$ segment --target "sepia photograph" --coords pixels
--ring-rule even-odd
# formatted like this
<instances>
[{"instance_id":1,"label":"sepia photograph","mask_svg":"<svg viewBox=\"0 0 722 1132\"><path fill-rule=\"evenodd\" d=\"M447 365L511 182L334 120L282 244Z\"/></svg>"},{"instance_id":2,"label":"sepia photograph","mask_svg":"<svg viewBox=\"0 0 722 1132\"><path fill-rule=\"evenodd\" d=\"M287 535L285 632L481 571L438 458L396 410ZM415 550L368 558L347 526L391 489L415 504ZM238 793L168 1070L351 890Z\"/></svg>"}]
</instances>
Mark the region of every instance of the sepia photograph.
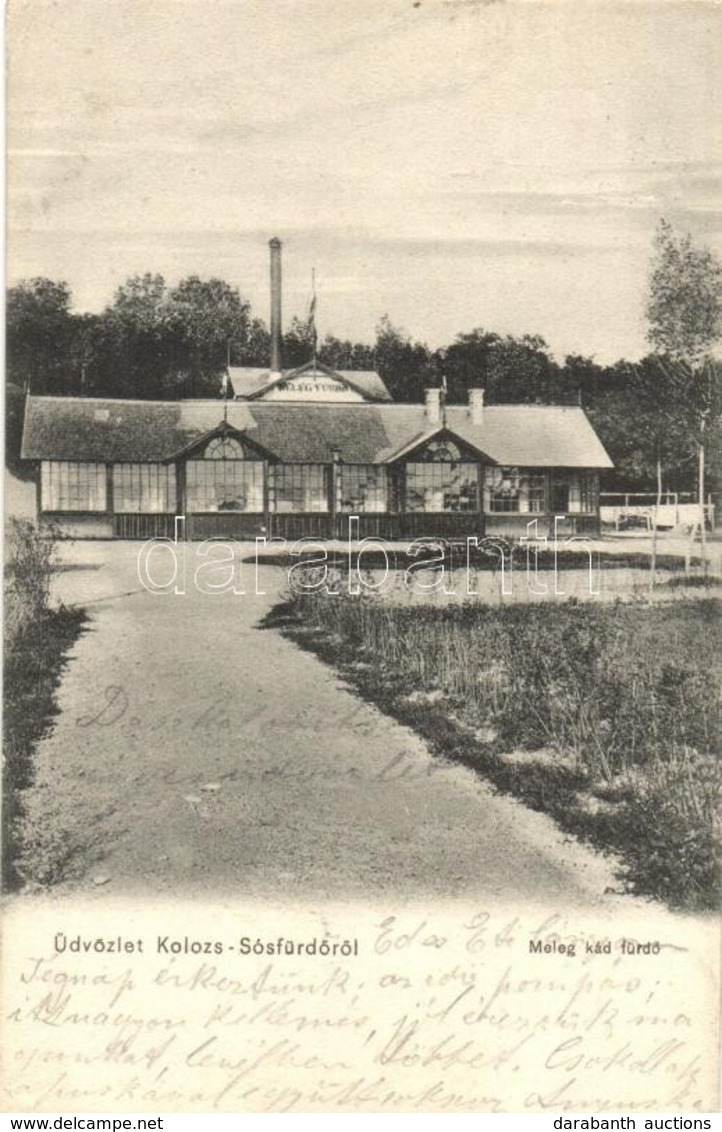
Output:
<instances>
[{"instance_id":1,"label":"sepia photograph","mask_svg":"<svg viewBox=\"0 0 722 1132\"><path fill-rule=\"evenodd\" d=\"M722 10L714 0L281 0L10 0L6 15L7 142L2 851L3 1104L11 1112L305 1112L686 1113L695 1129L719 1108L722 624L722 139L719 123Z\"/></svg>"}]
</instances>

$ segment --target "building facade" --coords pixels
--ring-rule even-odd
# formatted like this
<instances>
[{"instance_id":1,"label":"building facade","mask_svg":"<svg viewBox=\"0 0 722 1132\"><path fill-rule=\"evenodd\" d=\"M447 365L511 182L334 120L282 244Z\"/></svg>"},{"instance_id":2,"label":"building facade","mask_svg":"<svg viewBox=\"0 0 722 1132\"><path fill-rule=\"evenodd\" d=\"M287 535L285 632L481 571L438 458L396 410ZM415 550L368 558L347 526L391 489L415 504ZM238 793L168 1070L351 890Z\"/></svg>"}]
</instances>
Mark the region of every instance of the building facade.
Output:
<instances>
[{"instance_id":1,"label":"building facade","mask_svg":"<svg viewBox=\"0 0 722 1132\"><path fill-rule=\"evenodd\" d=\"M539 535L551 533L555 518L560 533L593 535L599 533L599 471L612 465L581 407L484 404L482 390L471 390L468 406L444 406L441 390L429 389L424 404L393 404L378 375L337 373L315 362L288 373L230 370L234 389L244 388L233 400L161 402L30 396L27 401L22 456L38 466L38 516L68 537L139 539L174 536L176 516L184 516L186 538L349 538L349 518L358 517L357 534L393 540L421 537L524 536L533 520Z\"/></svg>"},{"instance_id":2,"label":"building facade","mask_svg":"<svg viewBox=\"0 0 722 1132\"><path fill-rule=\"evenodd\" d=\"M335 371L315 360L287 372L282 367L281 242L270 240L270 368L229 367L224 382L225 400L162 402L60 397L27 397L21 456L37 466L39 519L68 537L143 539L174 536L177 516L184 516L186 538L349 538L349 519L356 518L354 533L392 540L425 536L450 539L493 534L520 538L534 522L537 535L599 533L599 471L612 465L581 407L484 404L483 389L471 389L467 406L446 406L441 389L427 389L424 404L393 404L381 377L373 371Z\"/></svg>"}]
</instances>

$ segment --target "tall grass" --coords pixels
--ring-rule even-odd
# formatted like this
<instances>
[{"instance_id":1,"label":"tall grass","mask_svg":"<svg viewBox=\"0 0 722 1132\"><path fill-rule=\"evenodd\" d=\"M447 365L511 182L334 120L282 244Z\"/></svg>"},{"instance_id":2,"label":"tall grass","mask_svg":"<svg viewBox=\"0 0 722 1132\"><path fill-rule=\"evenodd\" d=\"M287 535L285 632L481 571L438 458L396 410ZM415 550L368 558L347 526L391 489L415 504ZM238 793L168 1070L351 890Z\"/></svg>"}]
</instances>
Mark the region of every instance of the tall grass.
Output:
<instances>
[{"instance_id":1,"label":"tall grass","mask_svg":"<svg viewBox=\"0 0 722 1132\"><path fill-rule=\"evenodd\" d=\"M14 518L9 521L6 537L4 640L7 657L19 647L26 631L42 622L48 614L50 583L56 544L52 537L41 536L34 525L28 521Z\"/></svg>"},{"instance_id":2,"label":"tall grass","mask_svg":"<svg viewBox=\"0 0 722 1132\"><path fill-rule=\"evenodd\" d=\"M371 675L364 678L373 698L388 702L390 688L398 706L411 695L426 705L412 714L421 731L448 737L436 745L458 757L460 740L447 729L455 720L467 733L492 735L500 783L555 814L566 826L624 852L634 887L680 906L715 906L721 864L719 803L722 775L720 755L722 654L720 650L721 602L710 597L649 606L642 603L485 606L474 604L440 607L394 605L366 593L354 598L341 588L338 597L321 592L295 592L289 606L298 621L322 631L342 655L372 661ZM503 752L544 750L546 762L530 760L510 776ZM496 777L486 749L483 768ZM534 775L534 790L523 778ZM461 746L474 747L469 737Z\"/></svg>"},{"instance_id":3,"label":"tall grass","mask_svg":"<svg viewBox=\"0 0 722 1132\"><path fill-rule=\"evenodd\" d=\"M78 634L84 617L82 613L51 605L50 589L56 543L52 535L41 535L32 523L11 518L6 533L4 616L3 791L2 798L2 876L5 889L17 887L23 880L19 858L31 848L36 835L24 827L23 791L33 783L33 753L36 743L49 728L55 711L54 693L66 650ZM44 864L35 862L35 874L42 877Z\"/></svg>"}]
</instances>

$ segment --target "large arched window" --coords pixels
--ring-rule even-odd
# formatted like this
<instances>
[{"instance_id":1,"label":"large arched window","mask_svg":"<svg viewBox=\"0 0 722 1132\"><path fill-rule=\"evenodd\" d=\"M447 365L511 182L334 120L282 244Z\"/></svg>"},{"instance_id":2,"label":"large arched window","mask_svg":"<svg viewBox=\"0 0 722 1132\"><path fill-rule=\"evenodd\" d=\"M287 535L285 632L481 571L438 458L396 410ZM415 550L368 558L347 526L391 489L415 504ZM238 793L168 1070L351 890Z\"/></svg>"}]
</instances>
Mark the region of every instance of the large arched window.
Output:
<instances>
[{"instance_id":1,"label":"large arched window","mask_svg":"<svg viewBox=\"0 0 722 1132\"><path fill-rule=\"evenodd\" d=\"M423 460L426 462L437 462L450 463L460 461L461 454L459 449L456 444L449 440L437 440L429 443L423 454Z\"/></svg>"},{"instance_id":2,"label":"large arched window","mask_svg":"<svg viewBox=\"0 0 722 1132\"><path fill-rule=\"evenodd\" d=\"M226 511L260 513L264 511L264 467L262 461L255 459L246 459L242 444L236 437L225 435L212 438L204 449L203 458L189 460L186 467L187 507L190 512L200 513Z\"/></svg>"},{"instance_id":3,"label":"large arched window","mask_svg":"<svg viewBox=\"0 0 722 1132\"><path fill-rule=\"evenodd\" d=\"M243 460L244 454L242 446L238 439L230 436L219 436L211 440L207 446L204 453L204 459Z\"/></svg>"}]
</instances>

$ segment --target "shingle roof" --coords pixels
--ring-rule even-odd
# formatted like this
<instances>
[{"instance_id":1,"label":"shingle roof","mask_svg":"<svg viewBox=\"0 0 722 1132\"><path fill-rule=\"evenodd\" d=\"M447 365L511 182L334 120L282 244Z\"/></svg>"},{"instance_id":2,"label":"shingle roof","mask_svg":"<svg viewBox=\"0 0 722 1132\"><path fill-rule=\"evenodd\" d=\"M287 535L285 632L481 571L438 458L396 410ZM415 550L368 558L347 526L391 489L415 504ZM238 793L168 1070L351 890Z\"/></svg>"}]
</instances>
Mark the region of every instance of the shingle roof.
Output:
<instances>
[{"instance_id":1,"label":"shingle roof","mask_svg":"<svg viewBox=\"0 0 722 1132\"><path fill-rule=\"evenodd\" d=\"M198 437L213 429L223 418L223 401L173 402L133 401L111 399L27 397L21 456L31 458L110 462L137 462L167 459ZM254 424L244 402L228 402L228 417L240 432Z\"/></svg>"},{"instance_id":2,"label":"shingle roof","mask_svg":"<svg viewBox=\"0 0 722 1132\"><path fill-rule=\"evenodd\" d=\"M23 458L109 462L166 461L224 421L224 403L220 400L164 402L79 398L27 397L22 453ZM329 462L336 448L346 463L384 463L433 432L422 405L363 403L316 403L272 401L228 401L227 423L285 462ZM446 411L447 429L497 464L537 467L612 467L610 460L581 408L554 406L485 406L481 424L474 425L465 406L449 406Z\"/></svg>"},{"instance_id":3,"label":"shingle roof","mask_svg":"<svg viewBox=\"0 0 722 1132\"><path fill-rule=\"evenodd\" d=\"M466 406L448 406L447 411L447 424L461 439L482 450L497 464L548 467L554 466L608 468L614 466L582 408L573 406L500 405L484 406L482 424L473 426Z\"/></svg>"}]
</instances>

